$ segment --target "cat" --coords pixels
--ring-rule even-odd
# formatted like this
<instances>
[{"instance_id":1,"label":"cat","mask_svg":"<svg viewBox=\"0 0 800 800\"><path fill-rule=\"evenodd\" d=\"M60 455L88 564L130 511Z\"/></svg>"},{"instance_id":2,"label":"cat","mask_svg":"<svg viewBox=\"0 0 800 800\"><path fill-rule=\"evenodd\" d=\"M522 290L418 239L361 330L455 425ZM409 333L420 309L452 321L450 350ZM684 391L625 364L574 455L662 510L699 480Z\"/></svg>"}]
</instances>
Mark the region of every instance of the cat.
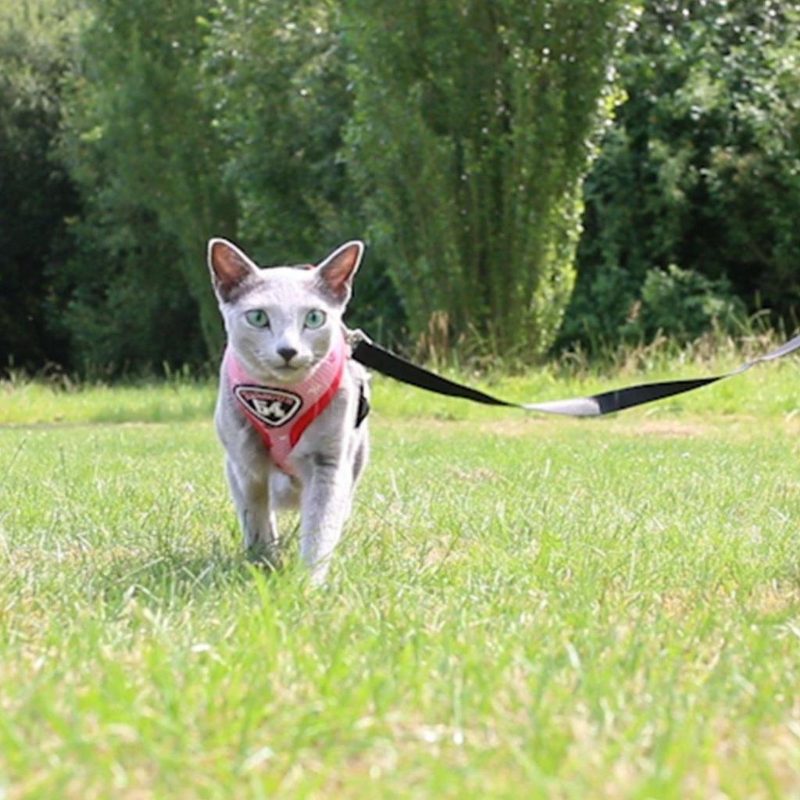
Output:
<instances>
[{"instance_id":1,"label":"cat","mask_svg":"<svg viewBox=\"0 0 800 800\"><path fill-rule=\"evenodd\" d=\"M364 243L355 240L342 245L316 266L259 268L245 253L226 239L214 238L208 242L208 264L227 335L227 346L220 370L220 386L215 415L216 432L226 452L225 471L249 556L278 568L282 559L275 511L293 507L300 507L300 552L313 584L325 583L333 553L350 512L355 487L368 459L368 375L362 366L350 358L349 337L342 320L364 252Z\"/></svg>"}]
</instances>

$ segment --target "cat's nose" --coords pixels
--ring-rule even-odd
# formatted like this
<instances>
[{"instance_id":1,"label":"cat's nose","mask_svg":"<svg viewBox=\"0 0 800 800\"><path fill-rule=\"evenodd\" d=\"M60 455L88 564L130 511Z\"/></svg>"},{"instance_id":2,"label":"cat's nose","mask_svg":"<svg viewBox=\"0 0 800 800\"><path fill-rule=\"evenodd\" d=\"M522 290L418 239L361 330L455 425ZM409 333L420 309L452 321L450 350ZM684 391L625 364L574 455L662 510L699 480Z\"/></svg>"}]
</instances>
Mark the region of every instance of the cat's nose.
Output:
<instances>
[{"instance_id":1,"label":"cat's nose","mask_svg":"<svg viewBox=\"0 0 800 800\"><path fill-rule=\"evenodd\" d=\"M282 357L288 365L295 356L296 356L298 351L296 349L289 347L282 347L277 350L278 354Z\"/></svg>"}]
</instances>

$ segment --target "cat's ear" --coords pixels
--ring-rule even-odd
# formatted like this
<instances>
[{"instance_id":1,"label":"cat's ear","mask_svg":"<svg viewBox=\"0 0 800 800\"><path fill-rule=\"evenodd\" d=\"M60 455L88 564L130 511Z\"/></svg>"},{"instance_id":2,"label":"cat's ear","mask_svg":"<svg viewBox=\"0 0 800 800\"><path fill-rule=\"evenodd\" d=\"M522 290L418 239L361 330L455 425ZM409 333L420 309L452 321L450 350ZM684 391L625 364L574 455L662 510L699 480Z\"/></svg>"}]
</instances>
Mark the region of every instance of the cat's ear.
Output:
<instances>
[{"instance_id":1,"label":"cat's ear","mask_svg":"<svg viewBox=\"0 0 800 800\"><path fill-rule=\"evenodd\" d=\"M232 298L236 291L240 287L251 277L257 274L258 267L238 248L227 240L220 238L212 238L208 244L208 264L211 272L213 285L218 296L222 301L226 302Z\"/></svg>"},{"instance_id":2,"label":"cat's ear","mask_svg":"<svg viewBox=\"0 0 800 800\"><path fill-rule=\"evenodd\" d=\"M317 274L324 290L338 302L344 303L348 301L351 294L353 278L361 262L365 247L363 242L355 240L342 245L317 266Z\"/></svg>"}]
</instances>

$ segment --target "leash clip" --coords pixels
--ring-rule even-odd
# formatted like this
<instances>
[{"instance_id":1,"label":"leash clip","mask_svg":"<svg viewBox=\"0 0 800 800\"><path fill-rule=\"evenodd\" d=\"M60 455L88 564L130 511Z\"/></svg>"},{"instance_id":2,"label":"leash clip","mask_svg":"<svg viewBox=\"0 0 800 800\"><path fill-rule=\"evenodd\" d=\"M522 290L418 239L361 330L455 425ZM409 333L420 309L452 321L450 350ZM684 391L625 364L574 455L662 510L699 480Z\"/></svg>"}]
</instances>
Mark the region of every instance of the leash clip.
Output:
<instances>
[{"instance_id":1,"label":"leash clip","mask_svg":"<svg viewBox=\"0 0 800 800\"><path fill-rule=\"evenodd\" d=\"M360 329L356 329L352 330L344 327L344 334L346 342L352 350L360 343L372 344L372 341L369 336Z\"/></svg>"}]
</instances>

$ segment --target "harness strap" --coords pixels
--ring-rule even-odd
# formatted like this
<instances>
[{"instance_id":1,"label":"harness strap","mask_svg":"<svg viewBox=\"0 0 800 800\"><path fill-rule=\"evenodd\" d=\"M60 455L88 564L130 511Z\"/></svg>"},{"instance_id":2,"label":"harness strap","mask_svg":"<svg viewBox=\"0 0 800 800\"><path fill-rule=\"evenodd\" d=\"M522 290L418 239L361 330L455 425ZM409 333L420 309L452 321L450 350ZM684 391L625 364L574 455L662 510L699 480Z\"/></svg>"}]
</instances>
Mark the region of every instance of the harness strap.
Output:
<instances>
[{"instance_id":1,"label":"harness strap","mask_svg":"<svg viewBox=\"0 0 800 800\"><path fill-rule=\"evenodd\" d=\"M355 428L358 429L370 413L370 404L366 392L364 384L360 382L359 389L359 398L356 416Z\"/></svg>"},{"instance_id":2,"label":"harness strap","mask_svg":"<svg viewBox=\"0 0 800 800\"><path fill-rule=\"evenodd\" d=\"M259 435L271 458L278 468L290 475L295 474L288 461L290 454L312 422L324 412L340 388L347 360L350 356L348 345L343 336L338 335L328 355L309 376L297 384L289 386L267 386L252 378L238 359L230 347L225 351L224 362L230 388L237 405Z\"/></svg>"},{"instance_id":3,"label":"harness strap","mask_svg":"<svg viewBox=\"0 0 800 800\"><path fill-rule=\"evenodd\" d=\"M465 399L488 405L519 408L524 410L577 417L590 417L601 416L691 391L744 372L759 363L776 360L800 349L800 334L781 346L727 373L710 377L639 384L594 395L539 403L520 404L503 400L481 391L445 378L406 360L371 341L360 331L350 332L351 342L357 342L351 356L365 366L394 379L434 393Z\"/></svg>"},{"instance_id":4,"label":"harness strap","mask_svg":"<svg viewBox=\"0 0 800 800\"><path fill-rule=\"evenodd\" d=\"M289 435L290 447L294 448L308 427L327 407L340 387L344 369L344 363L343 361L341 367L336 373L332 381L325 392L311 405L290 430Z\"/></svg>"}]
</instances>

